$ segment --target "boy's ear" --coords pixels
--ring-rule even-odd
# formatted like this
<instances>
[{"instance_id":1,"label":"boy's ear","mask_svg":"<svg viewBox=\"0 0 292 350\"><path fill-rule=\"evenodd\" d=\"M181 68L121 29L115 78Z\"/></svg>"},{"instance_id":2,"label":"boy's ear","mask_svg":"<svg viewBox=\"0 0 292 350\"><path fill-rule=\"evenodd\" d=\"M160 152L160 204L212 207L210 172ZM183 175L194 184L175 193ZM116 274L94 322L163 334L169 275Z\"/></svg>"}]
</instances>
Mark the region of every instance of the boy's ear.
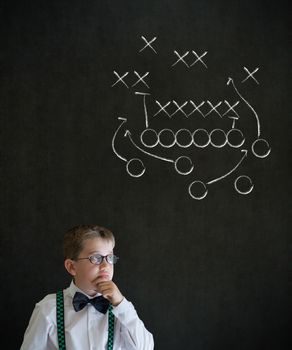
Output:
<instances>
[{"instance_id":1,"label":"boy's ear","mask_svg":"<svg viewBox=\"0 0 292 350\"><path fill-rule=\"evenodd\" d=\"M64 262L64 265L66 269L70 275L75 276L76 274L75 266L74 261L70 259L66 259Z\"/></svg>"}]
</instances>

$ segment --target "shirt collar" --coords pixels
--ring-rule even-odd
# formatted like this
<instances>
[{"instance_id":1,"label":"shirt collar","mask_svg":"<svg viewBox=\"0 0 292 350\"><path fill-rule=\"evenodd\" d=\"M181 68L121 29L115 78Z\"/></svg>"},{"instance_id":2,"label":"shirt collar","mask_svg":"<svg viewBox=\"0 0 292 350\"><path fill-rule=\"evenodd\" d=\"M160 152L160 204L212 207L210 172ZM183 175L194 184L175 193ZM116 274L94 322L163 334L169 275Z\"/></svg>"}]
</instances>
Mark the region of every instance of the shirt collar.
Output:
<instances>
[{"instance_id":1,"label":"shirt collar","mask_svg":"<svg viewBox=\"0 0 292 350\"><path fill-rule=\"evenodd\" d=\"M95 294L97 295L91 296L87 295L85 292L76 286L73 280L72 280L68 289L69 293L69 295L73 298L76 292L78 292L82 293L88 297L90 299L91 299L102 294L98 293Z\"/></svg>"}]
</instances>

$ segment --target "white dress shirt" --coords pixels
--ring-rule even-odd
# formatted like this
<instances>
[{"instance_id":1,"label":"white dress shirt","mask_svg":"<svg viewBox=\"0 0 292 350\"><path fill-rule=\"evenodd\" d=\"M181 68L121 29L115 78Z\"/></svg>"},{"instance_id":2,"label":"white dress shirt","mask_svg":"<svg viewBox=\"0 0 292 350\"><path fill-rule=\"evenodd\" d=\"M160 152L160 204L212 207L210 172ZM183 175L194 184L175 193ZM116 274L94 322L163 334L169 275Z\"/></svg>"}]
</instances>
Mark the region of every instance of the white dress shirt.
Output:
<instances>
[{"instance_id":1,"label":"white dress shirt","mask_svg":"<svg viewBox=\"0 0 292 350\"><path fill-rule=\"evenodd\" d=\"M64 312L65 328L66 350L106 350L108 335L108 312L103 314L96 310L90 303L80 311L76 312L73 307L72 300L77 291L84 293L72 281L69 287L64 290ZM36 305L25 333L21 350L54 350L58 349L58 343L56 317L56 294L49 294ZM143 323L139 318L133 304L124 298L122 302L112 310L115 317L114 338L114 343L113 350L154 350L154 343L152 334L147 331Z\"/></svg>"}]
</instances>

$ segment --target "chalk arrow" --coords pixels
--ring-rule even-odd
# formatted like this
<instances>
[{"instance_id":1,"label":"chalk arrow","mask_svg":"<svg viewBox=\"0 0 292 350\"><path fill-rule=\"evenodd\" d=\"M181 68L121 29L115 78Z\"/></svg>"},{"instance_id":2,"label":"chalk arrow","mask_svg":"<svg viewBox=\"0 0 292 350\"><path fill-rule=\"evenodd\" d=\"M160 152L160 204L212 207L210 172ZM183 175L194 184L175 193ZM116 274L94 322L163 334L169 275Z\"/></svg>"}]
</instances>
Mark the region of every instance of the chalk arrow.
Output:
<instances>
[{"instance_id":1,"label":"chalk arrow","mask_svg":"<svg viewBox=\"0 0 292 350\"><path fill-rule=\"evenodd\" d=\"M238 167L247 156L248 151L245 149L241 150L242 153L244 153L242 157L235 167L227 173L224 175L216 179L212 180L208 182L207 183L207 184L211 184L223 179L224 178L228 176L238 168Z\"/></svg>"},{"instance_id":2,"label":"chalk arrow","mask_svg":"<svg viewBox=\"0 0 292 350\"><path fill-rule=\"evenodd\" d=\"M169 162L174 163L174 160L173 160L166 158L158 156L154 154L148 152L139 147L133 140L131 136L131 132L128 130L127 129L124 135L126 137L128 137L134 146L135 147L142 152L152 157L165 161Z\"/></svg>"},{"instance_id":3,"label":"chalk arrow","mask_svg":"<svg viewBox=\"0 0 292 350\"><path fill-rule=\"evenodd\" d=\"M147 93L139 92L135 92L136 95L141 95L143 96L143 100L144 110L145 120L146 128L150 127L149 126L148 117L146 103L146 96L151 94Z\"/></svg>"},{"instance_id":4,"label":"chalk arrow","mask_svg":"<svg viewBox=\"0 0 292 350\"><path fill-rule=\"evenodd\" d=\"M115 140L118 133L123 124L127 122L127 119L125 118L120 118L120 117L117 119L122 120L122 122L117 129L113 137L112 142L112 148L114 153L122 160L126 162L127 162L127 159L123 157L116 151L115 144Z\"/></svg>"},{"instance_id":5,"label":"chalk arrow","mask_svg":"<svg viewBox=\"0 0 292 350\"><path fill-rule=\"evenodd\" d=\"M231 83L234 89L237 94L246 104L251 110L254 115L256 119L257 125L257 134L259 139L261 133L260 130L260 123L258 115L255 110L250 104L239 92L235 84L233 79L229 77L227 83L227 85L231 85L229 84Z\"/></svg>"}]
</instances>

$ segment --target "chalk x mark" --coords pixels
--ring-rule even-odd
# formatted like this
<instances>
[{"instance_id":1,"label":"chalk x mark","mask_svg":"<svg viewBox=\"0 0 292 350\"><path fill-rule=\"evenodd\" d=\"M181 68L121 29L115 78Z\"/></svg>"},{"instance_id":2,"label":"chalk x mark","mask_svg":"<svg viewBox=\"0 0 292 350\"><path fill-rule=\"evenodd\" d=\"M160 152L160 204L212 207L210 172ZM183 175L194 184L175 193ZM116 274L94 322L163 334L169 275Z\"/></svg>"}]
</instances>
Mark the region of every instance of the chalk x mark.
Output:
<instances>
[{"instance_id":1,"label":"chalk x mark","mask_svg":"<svg viewBox=\"0 0 292 350\"><path fill-rule=\"evenodd\" d=\"M140 81L149 89L150 88L146 82L144 80L145 77L148 76L149 72L147 72L142 76L138 75L140 74L138 73L135 71L134 72L137 77L138 77L138 81L137 79L136 83L133 84L132 87L136 86Z\"/></svg>"},{"instance_id":2,"label":"chalk x mark","mask_svg":"<svg viewBox=\"0 0 292 350\"><path fill-rule=\"evenodd\" d=\"M120 82L124 84L128 89L129 87L125 82L123 79L124 77L128 75L129 72L127 72L122 76L121 76L115 71L112 72L117 76L118 80L110 87L116 86L115 85Z\"/></svg>"},{"instance_id":3,"label":"chalk x mark","mask_svg":"<svg viewBox=\"0 0 292 350\"><path fill-rule=\"evenodd\" d=\"M204 105L205 103L205 101L203 101L198 105L196 105L192 100L188 101L191 103L194 108L193 111L192 111L186 116L189 116L195 112L196 111L197 111L204 117L205 117L203 113L200 109L200 107Z\"/></svg>"},{"instance_id":4,"label":"chalk x mark","mask_svg":"<svg viewBox=\"0 0 292 350\"><path fill-rule=\"evenodd\" d=\"M181 61L182 62L189 68L189 66L183 58L189 54L189 51L186 52L182 55L180 55L175 49L174 52L178 58L178 59L173 65L172 63L172 67L174 66Z\"/></svg>"},{"instance_id":5,"label":"chalk x mark","mask_svg":"<svg viewBox=\"0 0 292 350\"><path fill-rule=\"evenodd\" d=\"M146 44L139 52L142 52L145 48L149 47L150 48L157 54L156 50L154 48L151 44L158 38L156 37L152 38L152 40L148 41L147 40L144 36L141 36L142 40L143 40L147 43Z\"/></svg>"},{"instance_id":6,"label":"chalk x mark","mask_svg":"<svg viewBox=\"0 0 292 350\"><path fill-rule=\"evenodd\" d=\"M174 111L171 115L171 117L179 111L180 111L187 117L189 116L184 112L182 108L189 103L187 102L189 101L184 102L182 105L178 105L178 103L174 100L172 101L175 106L177 107L176 111Z\"/></svg>"},{"instance_id":7,"label":"chalk x mark","mask_svg":"<svg viewBox=\"0 0 292 350\"><path fill-rule=\"evenodd\" d=\"M208 52L209 51L205 51L200 57L193 49L192 52L197 58L196 61L195 61L189 66L191 67L197 63L199 61L206 67L204 68L208 68L204 61L203 62L202 57L204 57Z\"/></svg>"},{"instance_id":8,"label":"chalk x mark","mask_svg":"<svg viewBox=\"0 0 292 350\"><path fill-rule=\"evenodd\" d=\"M205 113L205 117L209 115L210 113L214 111L215 112L222 118L221 114L219 113L217 109L222 103L222 101L221 101L215 105L213 106L211 102L207 100L207 102L211 108L209 112L206 115Z\"/></svg>"},{"instance_id":9,"label":"chalk x mark","mask_svg":"<svg viewBox=\"0 0 292 350\"><path fill-rule=\"evenodd\" d=\"M254 74L259 70L259 67L258 67L252 72L250 72L245 66L244 69L248 74L248 76L243 80L242 81L243 84L247 79L252 78L259 86L259 83L255 77L254 78Z\"/></svg>"},{"instance_id":10,"label":"chalk x mark","mask_svg":"<svg viewBox=\"0 0 292 350\"><path fill-rule=\"evenodd\" d=\"M221 116L224 116L231 111L235 113L237 116L238 118L239 116L237 112L236 112L234 108L239 104L239 101L236 102L231 106L228 101L224 100L224 103L230 108Z\"/></svg>"},{"instance_id":11,"label":"chalk x mark","mask_svg":"<svg viewBox=\"0 0 292 350\"><path fill-rule=\"evenodd\" d=\"M171 115L166 111L166 107L172 102L170 101L169 101L163 106L158 102L160 101L155 100L155 103L159 105L158 106L161 108L152 116L154 117L158 114L163 111L164 112L169 116L167 117L171 117Z\"/></svg>"}]
</instances>

